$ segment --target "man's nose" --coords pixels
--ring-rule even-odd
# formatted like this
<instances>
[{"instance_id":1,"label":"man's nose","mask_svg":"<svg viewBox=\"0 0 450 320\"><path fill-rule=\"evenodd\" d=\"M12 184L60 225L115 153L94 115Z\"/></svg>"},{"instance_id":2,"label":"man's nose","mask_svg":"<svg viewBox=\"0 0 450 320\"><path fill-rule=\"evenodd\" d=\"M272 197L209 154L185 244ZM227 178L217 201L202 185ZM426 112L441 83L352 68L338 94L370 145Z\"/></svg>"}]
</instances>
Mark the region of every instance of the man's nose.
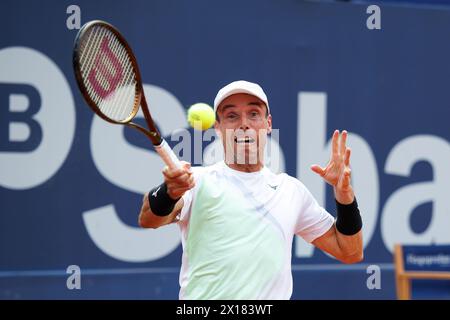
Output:
<instances>
[{"instance_id":1,"label":"man's nose","mask_svg":"<svg viewBox=\"0 0 450 320\"><path fill-rule=\"evenodd\" d=\"M240 129L244 130L244 131L249 129L249 122L246 116L247 115L242 115L241 118Z\"/></svg>"}]
</instances>

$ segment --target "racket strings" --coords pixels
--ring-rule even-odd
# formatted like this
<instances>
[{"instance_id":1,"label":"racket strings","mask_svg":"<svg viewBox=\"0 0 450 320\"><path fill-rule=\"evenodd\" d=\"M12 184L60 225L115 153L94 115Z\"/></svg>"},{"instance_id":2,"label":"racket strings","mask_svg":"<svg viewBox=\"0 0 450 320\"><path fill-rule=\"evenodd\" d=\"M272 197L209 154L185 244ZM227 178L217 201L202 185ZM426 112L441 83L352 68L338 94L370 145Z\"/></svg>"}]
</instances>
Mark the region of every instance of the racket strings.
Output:
<instances>
[{"instance_id":1,"label":"racket strings","mask_svg":"<svg viewBox=\"0 0 450 320\"><path fill-rule=\"evenodd\" d=\"M89 94L94 102L99 106L99 96L94 94L93 88L90 82L86 80L90 70L91 70L95 59L98 53L97 47L95 47L95 43L97 43L100 38L100 33L93 33L91 29L91 34L86 37L87 39L83 53L88 52L86 59L86 65L85 74L83 75L83 79L86 86ZM81 67L81 71L83 72L83 67L84 65L82 60L80 63Z\"/></svg>"},{"instance_id":2,"label":"racket strings","mask_svg":"<svg viewBox=\"0 0 450 320\"><path fill-rule=\"evenodd\" d=\"M136 81L134 81L135 75L133 68L128 68L124 73L124 83L130 84L134 82L134 86L127 86L120 92L120 96L118 100L119 102L118 115L122 114L127 113L127 106L131 104L134 106L135 104L135 95L136 90L135 85L136 87ZM122 54L119 58L120 61L123 61L128 58L128 54L125 49L121 47L121 43L117 42L117 46L120 46L122 50ZM129 101L132 96L133 100ZM129 116L129 111L127 116Z\"/></svg>"},{"instance_id":3,"label":"racket strings","mask_svg":"<svg viewBox=\"0 0 450 320\"><path fill-rule=\"evenodd\" d=\"M101 106L101 97L98 93L92 82L93 80L89 81L89 75L91 74L92 70L96 63L99 64L101 56L100 55L100 46L101 40L105 35L105 31L102 27L99 32L94 28L87 34L85 38L86 40L83 53L88 52L86 56L86 62L80 59L81 70L83 75L83 79L91 99L95 102L97 106ZM96 74L96 79L101 79L99 74ZM103 85L105 84L101 83Z\"/></svg>"},{"instance_id":4,"label":"racket strings","mask_svg":"<svg viewBox=\"0 0 450 320\"><path fill-rule=\"evenodd\" d=\"M113 110L113 117L116 119L120 119L121 115L125 114L127 118L129 114L127 111L127 107L131 103L126 99L132 94L134 98L134 87L127 86L122 88L123 89L117 92L117 108ZM115 52L119 52L119 56L117 57L121 64L122 65L127 62L128 54L126 50L124 49L119 41L115 41L113 44L112 51ZM133 80L128 75L134 76L133 68L129 68L128 70L125 70L126 74L124 74L124 83L129 83ZM113 65L109 64L110 72ZM129 92L131 88L133 92Z\"/></svg>"},{"instance_id":5,"label":"racket strings","mask_svg":"<svg viewBox=\"0 0 450 320\"><path fill-rule=\"evenodd\" d=\"M80 44L79 61L83 82L87 92L91 99L102 113L110 119L121 122L126 120L132 115L136 108L137 91L138 92L136 75L130 55L123 44L112 31L102 26L96 26L86 32L82 39Z\"/></svg>"}]
</instances>

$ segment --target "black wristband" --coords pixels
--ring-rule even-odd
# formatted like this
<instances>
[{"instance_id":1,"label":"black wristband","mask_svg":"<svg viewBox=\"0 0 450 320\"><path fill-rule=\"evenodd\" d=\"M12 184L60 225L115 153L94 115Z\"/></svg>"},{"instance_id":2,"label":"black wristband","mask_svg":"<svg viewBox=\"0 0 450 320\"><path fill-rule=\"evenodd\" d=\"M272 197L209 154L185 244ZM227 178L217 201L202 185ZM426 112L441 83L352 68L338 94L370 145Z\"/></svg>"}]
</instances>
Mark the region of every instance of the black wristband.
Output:
<instances>
[{"instance_id":1,"label":"black wristband","mask_svg":"<svg viewBox=\"0 0 450 320\"><path fill-rule=\"evenodd\" d=\"M163 183L156 187L149 192L148 197L149 205L152 211L155 215L163 217L169 215L172 211L175 205L179 199L174 200L168 195L167 191L167 187L165 183Z\"/></svg>"},{"instance_id":2,"label":"black wristband","mask_svg":"<svg viewBox=\"0 0 450 320\"><path fill-rule=\"evenodd\" d=\"M351 204L345 205L341 204L336 200L337 215L336 222L336 227L339 232L345 235L353 235L357 233L361 230L362 226L362 220L356 199L356 196Z\"/></svg>"}]
</instances>

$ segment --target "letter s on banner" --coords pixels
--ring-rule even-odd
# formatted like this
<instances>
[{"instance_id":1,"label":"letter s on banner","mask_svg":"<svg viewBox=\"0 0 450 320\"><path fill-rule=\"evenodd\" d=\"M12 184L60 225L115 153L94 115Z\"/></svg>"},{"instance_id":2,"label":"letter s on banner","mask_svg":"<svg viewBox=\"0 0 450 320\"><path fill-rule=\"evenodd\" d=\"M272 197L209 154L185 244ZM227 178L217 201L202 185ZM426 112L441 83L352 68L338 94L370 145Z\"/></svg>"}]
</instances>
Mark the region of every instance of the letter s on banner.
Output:
<instances>
[{"instance_id":1,"label":"letter s on banner","mask_svg":"<svg viewBox=\"0 0 450 320\"><path fill-rule=\"evenodd\" d=\"M144 149L134 146L127 142L124 136L124 130L133 130L122 126L112 125L102 120L98 117L94 117L91 132L91 151L94 162L101 175L114 185L129 191L141 194L162 181L161 171L164 165L158 154L154 151L150 140L148 144L148 148ZM143 262L157 260L171 253L180 243L179 231L176 225L170 225L157 229L142 229L129 226L120 220L112 204L84 212L83 219L89 235L98 248L110 256L122 261L135 262ZM167 136L173 131L186 126L185 110L175 96L163 89L155 86L144 85L145 94L148 99L152 114L160 129L163 136ZM140 111L137 117L144 117Z\"/></svg>"}]
</instances>

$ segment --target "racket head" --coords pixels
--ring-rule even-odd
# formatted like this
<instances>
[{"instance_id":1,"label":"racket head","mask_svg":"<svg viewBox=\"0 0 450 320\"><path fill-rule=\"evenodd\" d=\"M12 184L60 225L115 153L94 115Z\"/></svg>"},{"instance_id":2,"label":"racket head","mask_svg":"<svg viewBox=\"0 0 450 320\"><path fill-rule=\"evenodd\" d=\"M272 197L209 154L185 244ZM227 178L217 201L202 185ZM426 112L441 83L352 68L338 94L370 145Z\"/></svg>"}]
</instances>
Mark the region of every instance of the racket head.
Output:
<instances>
[{"instance_id":1,"label":"racket head","mask_svg":"<svg viewBox=\"0 0 450 320\"><path fill-rule=\"evenodd\" d=\"M141 77L135 56L126 40L116 28L107 22L99 20L95 20L87 23L80 29L75 40L73 55L73 66L78 86L86 102L97 115L109 122L119 124L128 124L138 112L143 93Z\"/></svg>"}]
</instances>

